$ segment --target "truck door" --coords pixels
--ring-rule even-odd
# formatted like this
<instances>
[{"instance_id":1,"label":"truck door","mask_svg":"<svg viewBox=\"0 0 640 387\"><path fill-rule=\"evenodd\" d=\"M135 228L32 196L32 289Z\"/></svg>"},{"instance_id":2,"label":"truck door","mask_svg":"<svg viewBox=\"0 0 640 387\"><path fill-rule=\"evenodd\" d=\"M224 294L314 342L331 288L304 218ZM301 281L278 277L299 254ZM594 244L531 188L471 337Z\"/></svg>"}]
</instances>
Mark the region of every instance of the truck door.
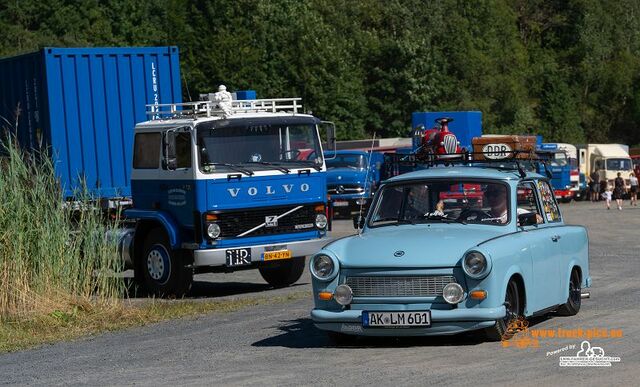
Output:
<instances>
[{"instance_id":1,"label":"truck door","mask_svg":"<svg viewBox=\"0 0 640 387\"><path fill-rule=\"evenodd\" d=\"M172 217L177 220L180 225L189 228L194 226L195 193L193 165L193 150L195 149L189 128L174 129L164 133L162 169L159 174L158 187L161 197L161 209L171 213Z\"/></svg>"}]
</instances>

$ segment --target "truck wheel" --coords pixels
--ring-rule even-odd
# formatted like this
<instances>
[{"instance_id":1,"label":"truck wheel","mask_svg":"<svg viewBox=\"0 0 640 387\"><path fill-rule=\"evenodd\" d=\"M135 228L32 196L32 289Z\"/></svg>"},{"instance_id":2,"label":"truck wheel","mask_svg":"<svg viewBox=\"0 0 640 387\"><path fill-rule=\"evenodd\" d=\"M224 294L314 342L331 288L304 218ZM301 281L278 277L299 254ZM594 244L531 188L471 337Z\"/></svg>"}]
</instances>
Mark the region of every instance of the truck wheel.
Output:
<instances>
[{"instance_id":1,"label":"truck wheel","mask_svg":"<svg viewBox=\"0 0 640 387\"><path fill-rule=\"evenodd\" d=\"M139 257L136 269L141 272L141 275L145 289L148 293L159 297L178 298L183 297L189 290L191 286L193 278L193 269L187 266L189 262L185 253L178 250L172 250L166 232L160 228L155 228L150 230L143 242L143 256Z\"/></svg>"},{"instance_id":2,"label":"truck wheel","mask_svg":"<svg viewBox=\"0 0 640 387\"><path fill-rule=\"evenodd\" d=\"M557 312L559 315L566 316L571 316L575 315L579 312L581 305L581 280L578 271L574 269L572 271L569 283L569 295L566 303L561 306L560 307Z\"/></svg>"},{"instance_id":3,"label":"truck wheel","mask_svg":"<svg viewBox=\"0 0 640 387\"><path fill-rule=\"evenodd\" d=\"M263 267L259 268L259 271L264 280L275 288L280 288L288 286L296 282L301 276L304 270L305 264L305 257L295 257L290 260L284 261L277 266L271 267Z\"/></svg>"},{"instance_id":4,"label":"truck wheel","mask_svg":"<svg viewBox=\"0 0 640 387\"><path fill-rule=\"evenodd\" d=\"M521 315L520 306L519 290L516 282L512 279L508 282L505 299L506 309L506 314L504 318L496 321L494 326L485 329L484 334L489 341L500 341L508 335L506 335L509 321Z\"/></svg>"}]
</instances>

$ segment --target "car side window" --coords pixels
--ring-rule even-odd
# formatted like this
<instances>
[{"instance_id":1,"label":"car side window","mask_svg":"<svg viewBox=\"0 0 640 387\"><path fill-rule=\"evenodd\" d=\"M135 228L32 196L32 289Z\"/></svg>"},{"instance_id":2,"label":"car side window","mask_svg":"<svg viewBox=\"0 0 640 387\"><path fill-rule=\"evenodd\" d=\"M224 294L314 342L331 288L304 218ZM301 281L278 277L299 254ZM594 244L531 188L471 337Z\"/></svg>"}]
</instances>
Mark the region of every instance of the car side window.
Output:
<instances>
[{"instance_id":1,"label":"car side window","mask_svg":"<svg viewBox=\"0 0 640 387\"><path fill-rule=\"evenodd\" d=\"M517 190L517 215L528 213L535 213L542 216L542 213L538 204L536 197L536 190L535 185L531 182L523 182L518 185Z\"/></svg>"},{"instance_id":2,"label":"car side window","mask_svg":"<svg viewBox=\"0 0 640 387\"><path fill-rule=\"evenodd\" d=\"M133 169L158 169L160 162L161 138L161 133L139 133L135 135L134 145Z\"/></svg>"},{"instance_id":3,"label":"car side window","mask_svg":"<svg viewBox=\"0 0 640 387\"><path fill-rule=\"evenodd\" d=\"M557 204L553 190L550 186L548 182L544 181L538 181L538 185L542 201L545 218L547 222L561 222L561 217L560 212Z\"/></svg>"}]
</instances>

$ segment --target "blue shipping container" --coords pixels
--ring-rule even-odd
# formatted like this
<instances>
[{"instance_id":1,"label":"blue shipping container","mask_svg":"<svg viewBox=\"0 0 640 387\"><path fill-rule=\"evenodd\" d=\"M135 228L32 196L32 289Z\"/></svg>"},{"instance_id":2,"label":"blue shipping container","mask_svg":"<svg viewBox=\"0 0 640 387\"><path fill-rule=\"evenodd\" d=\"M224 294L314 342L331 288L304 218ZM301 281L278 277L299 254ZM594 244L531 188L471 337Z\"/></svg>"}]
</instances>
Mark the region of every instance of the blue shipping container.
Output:
<instances>
[{"instance_id":1,"label":"blue shipping container","mask_svg":"<svg viewBox=\"0 0 640 387\"><path fill-rule=\"evenodd\" d=\"M54 159L56 172L67 196L71 198L84 180L91 194L104 198L130 196L130 176L133 147L133 129L136 123L148 120L145 104L181 103L182 99L178 47L132 47L128 48L44 48L38 52L0 60L0 128L10 128L23 148L36 150L49 149Z\"/></svg>"},{"instance_id":2,"label":"blue shipping container","mask_svg":"<svg viewBox=\"0 0 640 387\"><path fill-rule=\"evenodd\" d=\"M478 137L482 135L482 113L478 111L450 111L448 112L416 112L412 113L412 128L416 129L421 123L427 129L431 129L436 125L435 120L438 118L449 117L455 120L449 124L449 130L455 134L461 146L471 150L471 142L474 137Z\"/></svg>"}]
</instances>

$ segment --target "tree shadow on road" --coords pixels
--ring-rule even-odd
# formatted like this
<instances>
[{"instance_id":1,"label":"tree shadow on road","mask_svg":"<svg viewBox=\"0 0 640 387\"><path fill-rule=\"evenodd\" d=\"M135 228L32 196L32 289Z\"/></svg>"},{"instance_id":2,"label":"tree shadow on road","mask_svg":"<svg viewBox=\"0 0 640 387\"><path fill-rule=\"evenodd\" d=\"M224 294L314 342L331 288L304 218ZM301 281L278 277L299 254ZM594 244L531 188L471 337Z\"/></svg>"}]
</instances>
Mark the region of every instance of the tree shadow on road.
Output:
<instances>
[{"instance_id":1,"label":"tree shadow on road","mask_svg":"<svg viewBox=\"0 0 640 387\"><path fill-rule=\"evenodd\" d=\"M252 346L259 347L313 348L367 348L371 347L382 348L411 347L446 346L463 346L476 345L485 342L481 334L467 333L449 336L415 337L358 337L346 344L337 344L331 340L325 332L315 328L311 319L307 318L283 321L276 327L281 333L275 336L266 338L253 343Z\"/></svg>"}]
</instances>

